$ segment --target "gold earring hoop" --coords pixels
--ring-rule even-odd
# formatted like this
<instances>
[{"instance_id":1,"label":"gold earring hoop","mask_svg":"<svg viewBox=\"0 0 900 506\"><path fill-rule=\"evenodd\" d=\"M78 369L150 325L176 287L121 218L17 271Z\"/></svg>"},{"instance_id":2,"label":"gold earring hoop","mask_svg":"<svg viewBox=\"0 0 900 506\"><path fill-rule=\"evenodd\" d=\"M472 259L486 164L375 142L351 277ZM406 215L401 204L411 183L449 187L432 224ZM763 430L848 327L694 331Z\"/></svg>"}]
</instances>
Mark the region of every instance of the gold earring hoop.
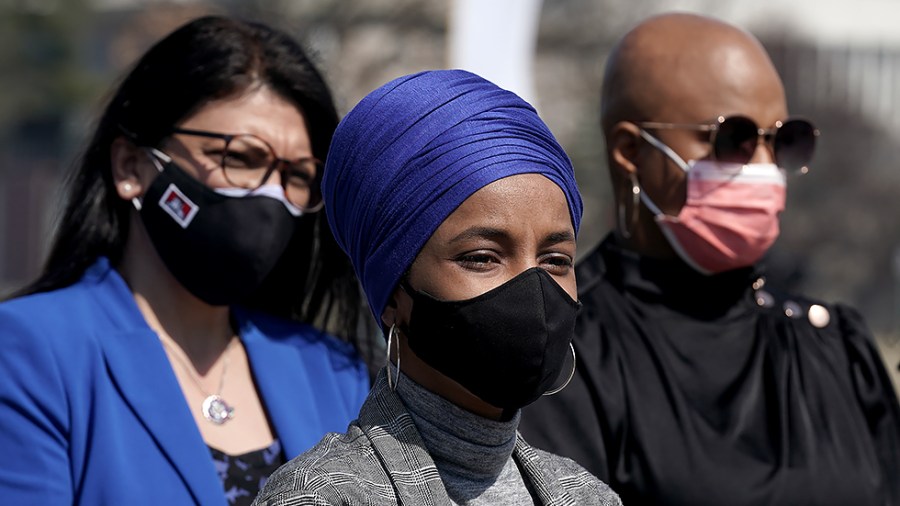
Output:
<instances>
[{"instance_id":1,"label":"gold earring hoop","mask_svg":"<svg viewBox=\"0 0 900 506\"><path fill-rule=\"evenodd\" d=\"M626 211L623 203L619 201L617 213L618 225L619 233L623 238L628 239L631 237L631 233L624 221L625 221L624 215Z\"/></svg>"},{"instance_id":2,"label":"gold earring hoop","mask_svg":"<svg viewBox=\"0 0 900 506\"><path fill-rule=\"evenodd\" d=\"M566 388L573 378L576 368L576 356L573 344L570 341L570 348L573 362L571 370L564 384L559 387L546 391L541 395L545 396L550 396L555 394L561 391Z\"/></svg>"},{"instance_id":3,"label":"gold earring hoop","mask_svg":"<svg viewBox=\"0 0 900 506\"><path fill-rule=\"evenodd\" d=\"M630 180L632 184L632 188L631 190L633 201L633 206L635 209L634 213L636 216L639 205L641 189L637 181L636 175L634 173L630 173Z\"/></svg>"},{"instance_id":4,"label":"gold earring hoop","mask_svg":"<svg viewBox=\"0 0 900 506\"><path fill-rule=\"evenodd\" d=\"M386 359L387 377L388 386L391 391L395 391L400 377L400 348L398 331L396 328L396 324L393 323L389 331L386 351L387 355ZM392 383L390 367L390 356L393 338L397 334L397 361L396 366L397 370L396 379Z\"/></svg>"},{"instance_id":5,"label":"gold earring hoop","mask_svg":"<svg viewBox=\"0 0 900 506\"><path fill-rule=\"evenodd\" d=\"M634 173L629 173L629 177L631 182L632 206L632 214L629 226L626 223L626 210L624 205L621 200L618 205L617 214L617 218L619 233L623 238L628 239L632 237L631 229L636 222L639 211L640 197L641 189L637 181Z\"/></svg>"}]
</instances>

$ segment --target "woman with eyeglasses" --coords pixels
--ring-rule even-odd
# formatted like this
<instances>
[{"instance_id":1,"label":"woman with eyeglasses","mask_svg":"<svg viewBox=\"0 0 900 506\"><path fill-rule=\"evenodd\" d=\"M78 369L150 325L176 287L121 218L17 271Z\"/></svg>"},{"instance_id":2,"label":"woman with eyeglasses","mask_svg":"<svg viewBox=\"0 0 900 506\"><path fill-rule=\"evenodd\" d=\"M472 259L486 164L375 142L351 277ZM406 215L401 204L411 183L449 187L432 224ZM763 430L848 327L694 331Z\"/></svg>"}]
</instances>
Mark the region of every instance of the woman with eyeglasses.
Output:
<instances>
[{"instance_id":1,"label":"woman with eyeglasses","mask_svg":"<svg viewBox=\"0 0 900 506\"><path fill-rule=\"evenodd\" d=\"M248 504L274 468L315 444L325 432L344 429L357 412L368 390L368 373L352 345L323 332L329 330L353 339L365 307L349 262L337 247L320 212L322 165L338 120L328 88L301 48L287 35L260 24L207 16L186 24L153 46L118 86L68 184L67 205L42 276L0 307L0 495L4 504Z\"/></svg>"},{"instance_id":2,"label":"woman with eyeglasses","mask_svg":"<svg viewBox=\"0 0 900 506\"><path fill-rule=\"evenodd\" d=\"M350 256L373 311L384 328L389 358L360 412L345 434L329 433L317 446L277 471L256 500L258 505L485 505L568 504L611 506L621 504L614 492L575 463L531 447L517 433L521 408L539 397L557 392L568 383L575 366L571 340L578 307L573 261L582 206L570 161L535 111L519 97L469 72L443 69L401 77L368 94L344 119L336 132L322 186L329 222L340 245Z\"/></svg>"},{"instance_id":3,"label":"woman with eyeglasses","mask_svg":"<svg viewBox=\"0 0 900 506\"><path fill-rule=\"evenodd\" d=\"M778 238L789 185L802 185L811 164L818 132L809 121L789 116L783 84L765 49L751 34L720 21L693 14L672 13L650 18L629 32L612 51L606 67L601 110L617 220L615 229L576 266L582 310L576 328L575 347L580 365L570 387L525 409L521 431L537 446L574 459L613 487L627 504L662 504L670 506L788 506L899 505L900 497L900 407L870 331L856 309L785 292L778 279L766 279L766 254Z\"/></svg>"}]
</instances>

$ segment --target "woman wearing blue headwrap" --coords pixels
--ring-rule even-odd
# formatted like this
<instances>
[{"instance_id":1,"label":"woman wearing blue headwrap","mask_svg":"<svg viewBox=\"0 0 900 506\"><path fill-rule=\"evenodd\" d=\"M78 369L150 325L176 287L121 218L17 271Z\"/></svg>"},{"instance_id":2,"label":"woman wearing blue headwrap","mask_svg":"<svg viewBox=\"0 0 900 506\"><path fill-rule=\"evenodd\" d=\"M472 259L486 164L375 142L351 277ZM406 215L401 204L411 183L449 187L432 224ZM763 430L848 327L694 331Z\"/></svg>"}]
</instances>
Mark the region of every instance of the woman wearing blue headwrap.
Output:
<instances>
[{"instance_id":1,"label":"woman wearing blue headwrap","mask_svg":"<svg viewBox=\"0 0 900 506\"><path fill-rule=\"evenodd\" d=\"M618 498L609 488L572 461L530 447L517 433L520 408L567 382L575 365L571 342L577 309L573 259L582 206L570 161L532 107L517 96L465 71L429 71L393 80L364 98L339 125L330 150L322 186L330 227L355 267L374 313L387 332L389 361L347 434L328 434L317 446L285 466L270 479L256 504L474 504L619 504Z\"/></svg>"}]
</instances>

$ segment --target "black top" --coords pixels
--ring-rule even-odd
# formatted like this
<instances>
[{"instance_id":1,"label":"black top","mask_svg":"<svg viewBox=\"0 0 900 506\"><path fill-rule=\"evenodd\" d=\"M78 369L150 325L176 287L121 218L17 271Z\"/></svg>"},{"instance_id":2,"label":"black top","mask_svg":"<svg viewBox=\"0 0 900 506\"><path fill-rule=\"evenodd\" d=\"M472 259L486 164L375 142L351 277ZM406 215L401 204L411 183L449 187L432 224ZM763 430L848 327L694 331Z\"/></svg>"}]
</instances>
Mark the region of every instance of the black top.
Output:
<instances>
[{"instance_id":1,"label":"black top","mask_svg":"<svg viewBox=\"0 0 900 506\"><path fill-rule=\"evenodd\" d=\"M269 477L278 467L286 462L279 440L275 440L269 447L239 455L229 455L217 449L209 447L218 474L223 483L226 498L230 506L250 506L253 501Z\"/></svg>"},{"instance_id":2,"label":"black top","mask_svg":"<svg viewBox=\"0 0 900 506\"><path fill-rule=\"evenodd\" d=\"M532 445L573 458L618 492L624 504L709 505L900 505L900 407L875 345L859 314L850 308L770 293L753 268L706 277L677 260L651 260L620 250L609 237L577 267L579 297L584 306L576 327L577 373L569 386L557 395L542 398L524 411L519 430Z\"/></svg>"}]
</instances>

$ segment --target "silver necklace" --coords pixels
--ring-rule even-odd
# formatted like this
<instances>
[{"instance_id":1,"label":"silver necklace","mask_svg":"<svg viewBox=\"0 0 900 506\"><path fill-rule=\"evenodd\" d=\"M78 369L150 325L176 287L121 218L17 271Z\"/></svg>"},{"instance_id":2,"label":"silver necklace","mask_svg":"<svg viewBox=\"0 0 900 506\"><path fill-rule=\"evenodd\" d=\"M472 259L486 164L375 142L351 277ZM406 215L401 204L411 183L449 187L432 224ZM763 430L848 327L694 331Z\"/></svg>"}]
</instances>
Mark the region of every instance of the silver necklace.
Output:
<instances>
[{"instance_id":1,"label":"silver necklace","mask_svg":"<svg viewBox=\"0 0 900 506\"><path fill-rule=\"evenodd\" d=\"M223 367L218 389L215 393L211 394L207 392L198 378L196 377L194 368L188 364L186 360L180 355L184 352L180 350L175 350L173 345L169 344L167 340L172 338L160 336L160 341L171 353L181 365L195 385L205 397L201 406L201 412L206 419L217 425L221 425L234 417L234 408L225 401L220 395L223 390L227 369L229 362L228 352L234 339L225 347L223 362Z\"/></svg>"}]
</instances>

